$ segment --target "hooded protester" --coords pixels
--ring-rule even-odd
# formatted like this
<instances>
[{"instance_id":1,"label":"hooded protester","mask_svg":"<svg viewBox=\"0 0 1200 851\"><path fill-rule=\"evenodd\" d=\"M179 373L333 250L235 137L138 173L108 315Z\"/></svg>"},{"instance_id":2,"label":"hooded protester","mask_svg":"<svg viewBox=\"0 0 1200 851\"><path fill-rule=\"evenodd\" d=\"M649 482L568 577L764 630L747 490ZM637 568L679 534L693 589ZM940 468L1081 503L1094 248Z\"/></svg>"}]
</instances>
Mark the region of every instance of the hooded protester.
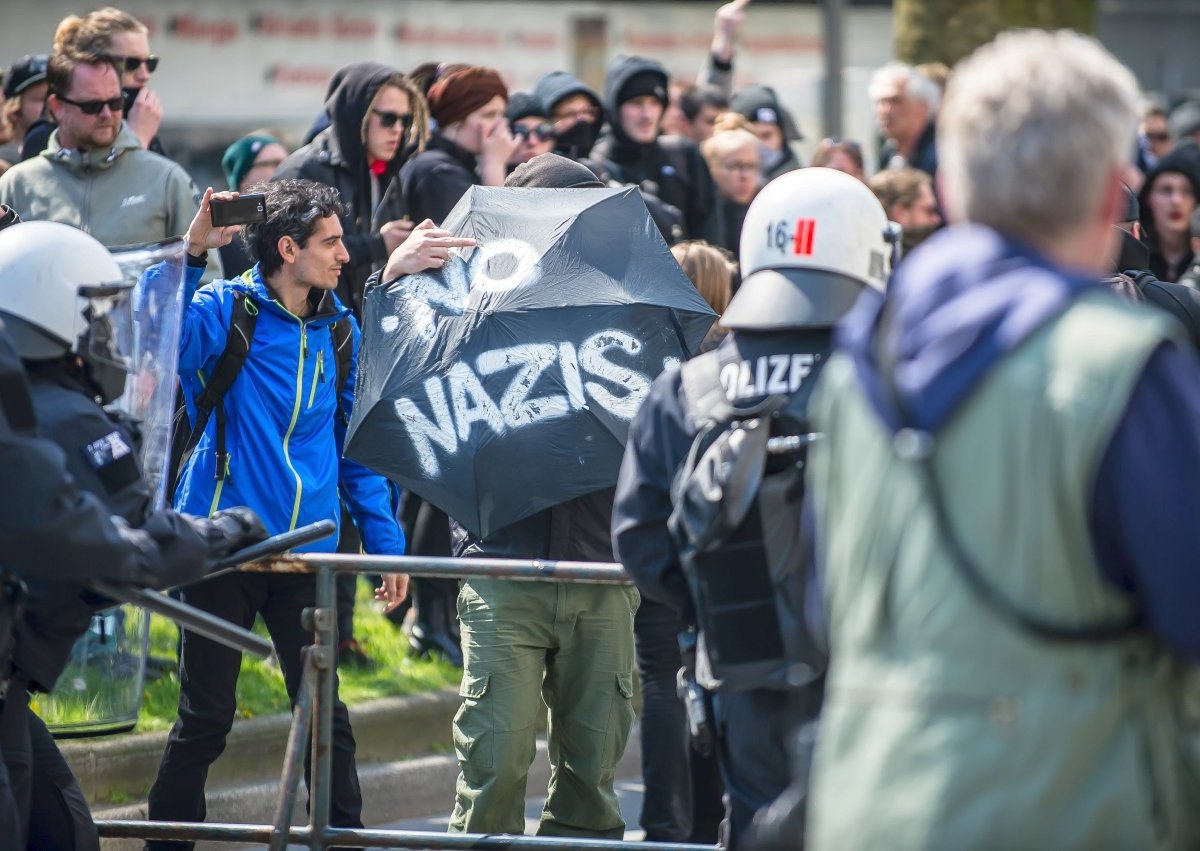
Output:
<instances>
[{"instance_id":1,"label":"hooded protester","mask_svg":"<svg viewBox=\"0 0 1200 851\"><path fill-rule=\"evenodd\" d=\"M332 123L308 144L288 157L277 170L273 179L304 178L336 188L346 211L341 220L350 261L340 277L337 289L338 297L357 314L361 311L362 287L375 266L381 266L412 230L412 221L406 219L396 176L404 160L406 144L421 146L427 134L428 120L425 102L415 87L397 70L375 62L359 62L342 69L343 79L325 105Z\"/></svg>"},{"instance_id":2,"label":"hooded protester","mask_svg":"<svg viewBox=\"0 0 1200 851\"><path fill-rule=\"evenodd\" d=\"M695 142L677 136L659 137L659 125L668 102L668 75L660 63L643 57L618 55L610 64L605 78L604 103L608 116L607 130L593 148L590 159L605 181L638 186L647 198L647 203L668 245L687 239L701 239L717 244L716 188L707 166Z\"/></svg>"},{"instance_id":3,"label":"hooded protester","mask_svg":"<svg viewBox=\"0 0 1200 851\"><path fill-rule=\"evenodd\" d=\"M510 157L508 164L511 169L543 153L551 152L554 142L553 126L547 119L547 114L540 100L528 93L518 92L510 97L506 111L506 115L512 134L520 143Z\"/></svg>"},{"instance_id":4,"label":"hooded protester","mask_svg":"<svg viewBox=\"0 0 1200 851\"><path fill-rule=\"evenodd\" d=\"M501 186L507 174L507 161L518 145L510 132L505 114L509 91L496 71L478 66L467 66L440 77L428 89L429 110L438 127L424 151L405 164L401 174L403 194L415 222L430 219L439 225L471 185Z\"/></svg>"},{"instance_id":5,"label":"hooded protester","mask_svg":"<svg viewBox=\"0 0 1200 851\"><path fill-rule=\"evenodd\" d=\"M1176 149L1163 158L1147 176L1138 197L1143 237L1150 249L1149 270L1161 281L1176 282L1192 264L1193 258L1190 241L1190 220L1200 198L1200 174L1191 158Z\"/></svg>"},{"instance_id":6,"label":"hooded protester","mask_svg":"<svg viewBox=\"0 0 1200 851\"><path fill-rule=\"evenodd\" d=\"M565 71L553 71L542 76L534 86L533 95L540 101L545 115L549 117L554 126L555 140L553 152L570 159L579 160L589 155L599 135L603 111L600 99L596 92L576 77Z\"/></svg>"},{"instance_id":7,"label":"hooded protester","mask_svg":"<svg viewBox=\"0 0 1200 851\"><path fill-rule=\"evenodd\" d=\"M781 104L777 94L773 88L763 85L750 85L736 92L730 102L730 110L743 116L750 124L761 145L762 170L764 182L768 182L782 174L803 166L789 144L803 139L791 115Z\"/></svg>"}]
</instances>

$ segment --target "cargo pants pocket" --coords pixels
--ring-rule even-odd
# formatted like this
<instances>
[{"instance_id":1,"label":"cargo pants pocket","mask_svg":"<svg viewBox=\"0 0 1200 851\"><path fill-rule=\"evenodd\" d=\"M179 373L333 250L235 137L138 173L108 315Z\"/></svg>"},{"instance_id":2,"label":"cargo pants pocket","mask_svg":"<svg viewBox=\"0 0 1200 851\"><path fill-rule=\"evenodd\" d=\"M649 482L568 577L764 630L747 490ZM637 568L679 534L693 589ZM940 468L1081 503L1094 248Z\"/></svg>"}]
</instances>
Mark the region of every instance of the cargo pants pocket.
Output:
<instances>
[{"instance_id":1,"label":"cargo pants pocket","mask_svg":"<svg viewBox=\"0 0 1200 851\"><path fill-rule=\"evenodd\" d=\"M483 785L492 772L494 756L494 708L487 694L490 682L490 674L476 676L464 675L459 691L463 701L455 715L453 723L453 742L461 772L469 784L475 788Z\"/></svg>"}]
</instances>

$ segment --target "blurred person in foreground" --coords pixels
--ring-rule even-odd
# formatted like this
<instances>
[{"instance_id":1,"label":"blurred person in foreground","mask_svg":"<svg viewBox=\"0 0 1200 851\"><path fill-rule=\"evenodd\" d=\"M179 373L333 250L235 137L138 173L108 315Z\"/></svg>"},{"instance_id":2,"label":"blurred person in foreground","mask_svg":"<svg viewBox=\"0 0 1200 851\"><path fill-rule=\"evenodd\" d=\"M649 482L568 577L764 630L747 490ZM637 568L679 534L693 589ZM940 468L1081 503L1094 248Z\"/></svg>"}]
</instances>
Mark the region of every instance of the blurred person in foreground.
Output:
<instances>
[{"instance_id":1,"label":"blurred person in foreground","mask_svg":"<svg viewBox=\"0 0 1200 851\"><path fill-rule=\"evenodd\" d=\"M864 297L838 329L838 345L811 406L813 428L826 436L814 445L808 467L819 580L831 659L815 755L805 848L815 851L891 848L1185 849L1198 846L1193 715L1184 711L1190 668L1200 657L1200 575L1194 570L1200 472L1200 369L1168 317L1122 300L1103 285L1125 196L1120 178L1132 152L1139 94L1133 76L1096 42L1068 31L1005 33L956 66L940 118L941 188L952 225L915 250L881 296Z\"/></svg>"},{"instance_id":2,"label":"blurred person in foreground","mask_svg":"<svg viewBox=\"0 0 1200 851\"><path fill-rule=\"evenodd\" d=\"M891 63L877 70L871 79L869 90L879 131L885 140L879 159L881 169L914 167L934 176L938 167L936 123L941 95L938 86L911 66L901 63Z\"/></svg>"},{"instance_id":3,"label":"blurred person in foreground","mask_svg":"<svg viewBox=\"0 0 1200 851\"><path fill-rule=\"evenodd\" d=\"M905 256L943 225L934 193L932 180L927 173L911 168L882 170L874 175L867 184L879 200L890 220L900 225L903 229L901 245Z\"/></svg>"},{"instance_id":4,"label":"blurred person in foreground","mask_svg":"<svg viewBox=\"0 0 1200 851\"><path fill-rule=\"evenodd\" d=\"M44 152L13 167L0 178L0 201L28 221L56 221L84 230L107 247L155 242L180 235L196 213L200 197L189 175L178 164L144 148L132 128L123 119L125 102L116 68L105 59L81 58L61 51L52 55L46 72L50 91L46 104L57 125ZM220 273L220 258L214 250L209 257L211 278Z\"/></svg>"},{"instance_id":5,"label":"blurred person in foreground","mask_svg":"<svg viewBox=\"0 0 1200 851\"><path fill-rule=\"evenodd\" d=\"M762 184L759 140L749 128L748 122L735 113L725 113L718 122L714 133L700 145L717 189L717 223L715 244L737 256L742 226L751 202Z\"/></svg>"}]
</instances>

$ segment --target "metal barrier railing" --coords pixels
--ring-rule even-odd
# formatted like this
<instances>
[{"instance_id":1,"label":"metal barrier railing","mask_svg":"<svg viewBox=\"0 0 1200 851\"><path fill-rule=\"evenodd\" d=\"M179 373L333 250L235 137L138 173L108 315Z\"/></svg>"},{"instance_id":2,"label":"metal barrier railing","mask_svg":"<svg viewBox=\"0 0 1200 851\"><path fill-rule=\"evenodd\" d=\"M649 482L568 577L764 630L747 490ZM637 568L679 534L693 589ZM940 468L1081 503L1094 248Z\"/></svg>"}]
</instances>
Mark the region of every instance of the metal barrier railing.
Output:
<instances>
[{"instance_id":1,"label":"metal barrier railing","mask_svg":"<svg viewBox=\"0 0 1200 851\"><path fill-rule=\"evenodd\" d=\"M416 849L541 849L545 851L696 851L710 846L678 843L634 842L567 837L462 834L396 830L335 828L329 825L332 766L332 731L336 654L336 576L340 573L367 574L405 573L411 576L449 578L474 577L504 578L520 581L544 581L623 585L631 583L620 565L583 562L481 558L431 558L416 556L397 557L341 554L304 554L283 556L242 566L241 570L286 573L316 573L316 607L302 612L304 629L314 632L314 642L303 658L302 679L285 754L273 825L262 825L137 821L96 821L100 837L163 840L267 843L272 851L282 851L290 842L304 845L315 851L341 846ZM293 827L289 821L303 771L306 742L311 739L312 754L309 825Z\"/></svg>"}]
</instances>

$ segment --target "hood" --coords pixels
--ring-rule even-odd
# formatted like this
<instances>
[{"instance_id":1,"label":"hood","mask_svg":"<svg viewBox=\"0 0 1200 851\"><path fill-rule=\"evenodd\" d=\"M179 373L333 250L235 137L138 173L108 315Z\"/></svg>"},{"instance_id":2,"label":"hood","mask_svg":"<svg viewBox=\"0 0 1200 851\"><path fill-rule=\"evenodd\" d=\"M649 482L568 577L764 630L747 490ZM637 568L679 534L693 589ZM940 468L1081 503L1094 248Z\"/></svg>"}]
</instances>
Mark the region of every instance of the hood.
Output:
<instances>
[{"instance_id":1,"label":"hood","mask_svg":"<svg viewBox=\"0 0 1200 851\"><path fill-rule=\"evenodd\" d=\"M342 79L326 102L325 109L331 120L332 141L336 142L335 161L339 158L356 173L366 168L366 154L362 130L364 121L371 103L384 82L399 73L395 69L376 62L360 62L341 68ZM398 169L402 159L404 147L403 141L389 165L387 178Z\"/></svg>"},{"instance_id":2,"label":"hood","mask_svg":"<svg viewBox=\"0 0 1200 851\"><path fill-rule=\"evenodd\" d=\"M593 89L576 77L565 71L554 71L544 75L536 82L532 94L540 103L544 111L542 114L549 117L554 105L569 96L575 94L584 94L598 106L602 106L600 97Z\"/></svg>"},{"instance_id":3,"label":"hood","mask_svg":"<svg viewBox=\"0 0 1200 851\"><path fill-rule=\"evenodd\" d=\"M617 55L607 67L604 84L603 105L613 137L620 145L643 147L635 143L626 136L619 122L617 97L631 78L638 74L649 72L660 76L664 93L668 87L668 76L662 65L656 61L645 57Z\"/></svg>"},{"instance_id":4,"label":"hood","mask_svg":"<svg viewBox=\"0 0 1200 851\"><path fill-rule=\"evenodd\" d=\"M886 297L868 290L837 328L837 344L853 358L858 377L874 409L893 432L907 425L934 433L943 426L995 365L1084 292L1101 289L1097 279L1058 266L1028 247L979 225L955 225L929 238L901 265L892 280Z\"/></svg>"},{"instance_id":5,"label":"hood","mask_svg":"<svg viewBox=\"0 0 1200 851\"><path fill-rule=\"evenodd\" d=\"M121 155L130 150L142 150L142 145L137 136L129 127L127 123L122 122L121 128L111 148L93 150L82 152L76 149L63 148L59 141L59 130L55 129L50 137L46 148L40 155L67 167L71 172L80 173L96 169L108 169Z\"/></svg>"}]
</instances>

